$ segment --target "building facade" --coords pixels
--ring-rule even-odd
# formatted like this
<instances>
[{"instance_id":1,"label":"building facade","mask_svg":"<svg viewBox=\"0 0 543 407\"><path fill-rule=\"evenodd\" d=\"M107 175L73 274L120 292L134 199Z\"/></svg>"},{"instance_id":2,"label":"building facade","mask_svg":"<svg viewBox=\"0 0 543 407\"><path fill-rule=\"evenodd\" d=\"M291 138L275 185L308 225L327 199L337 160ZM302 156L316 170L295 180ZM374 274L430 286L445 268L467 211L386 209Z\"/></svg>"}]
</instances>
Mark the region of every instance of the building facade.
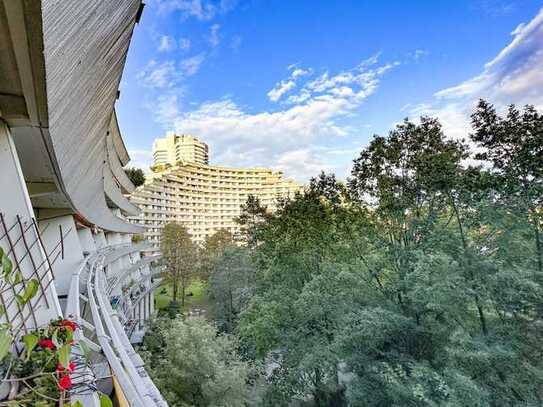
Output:
<instances>
[{"instance_id":1,"label":"building facade","mask_svg":"<svg viewBox=\"0 0 543 407\"><path fill-rule=\"evenodd\" d=\"M140 215L129 218L134 222L144 225L147 229L144 235L157 249L159 247L161 231L165 224L177 221L185 226L195 242L200 243L220 229L226 229L234 235L240 230L234 219L241 214L241 207L250 195L258 197L263 205L273 212L278 198L292 197L303 188L292 180L284 179L282 173L263 168L232 168L188 163L148 174L146 183L131 194L130 201L141 209Z\"/></svg>"},{"instance_id":2,"label":"building facade","mask_svg":"<svg viewBox=\"0 0 543 407\"><path fill-rule=\"evenodd\" d=\"M208 145L202 142L190 135L179 135L173 132L168 132L164 138L154 140L152 151L153 157L153 167L162 168L169 166L174 166L180 163L192 163L204 165L209 164Z\"/></svg>"},{"instance_id":3,"label":"building facade","mask_svg":"<svg viewBox=\"0 0 543 407\"><path fill-rule=\"evenodd\" d=\"M77 342L71 349L71 360L83 360L83 343L87 345L90 364L77 363L64 404L80 402L86 407L100 406L98 390L125 405L136 407L167 405L145 371L145 366L130 343L141 339L144 321L153 314L153 290L160 281L155 277L160 270L155 264L159 256L145 257L141 253L149 248L149 242L132 243L132 235L142 233L145 228L127 221L127 216L137 216L140 210L124 197L135 189L122 168L130 161L118 127L114 108L130 40L144 7L140 0L60 1L52 0L0 0L0 247L13 265L13 272L21 273L21 288L0 275L5 290L0 297L2 329L7 329L14 340L11 350L15 356L22 348L21 337L59 318L69 318L79 326L73 337ZM19 300L27 282L39 282L35 295L22 305ZM15 381L2 381L0 399L18 392Z\"/></svg>"}]
</instances>

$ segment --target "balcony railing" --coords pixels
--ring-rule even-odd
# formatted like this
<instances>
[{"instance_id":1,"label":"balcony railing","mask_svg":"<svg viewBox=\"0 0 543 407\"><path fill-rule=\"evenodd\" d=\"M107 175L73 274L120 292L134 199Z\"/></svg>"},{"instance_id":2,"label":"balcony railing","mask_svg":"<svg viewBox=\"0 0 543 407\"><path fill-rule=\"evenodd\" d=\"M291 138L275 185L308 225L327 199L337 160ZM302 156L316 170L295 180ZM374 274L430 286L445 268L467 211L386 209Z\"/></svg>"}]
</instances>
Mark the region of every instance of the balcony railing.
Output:
<instances>
[{"instance_id":1,"label":"balcony railing","mask_svg":"<svg viewBox=\"0 0 543 407\"><path fill-rule=\"evenodd\" d=\"M114 310L111 305L111 300L106 286L107 282L104 266L109 262L120 258L119 253L128 254L140 250L146 244L138 244L130 247L124 244L104 248L86 258L78 271L73 274L71 282L66 311L67 315L76 320L80 327L77 331L75 340L84 342L97 355L103 354L126 399L131 407L157 406L167 407L167 404L145 371L143 361L134 350L121 323L121 319L126 320L125 316ZM95 383L101 378L96 378L92 370L82 364L76 371L77 381L76 391L71 395L72 401L79 400L86 406L99 406ZM74 346L73 357L82 357L80 348ZM81 302L88 304L86 315L82 315L81 308ZM84 279L87 284L81 284Z\"/></svg>"}]
</instances>

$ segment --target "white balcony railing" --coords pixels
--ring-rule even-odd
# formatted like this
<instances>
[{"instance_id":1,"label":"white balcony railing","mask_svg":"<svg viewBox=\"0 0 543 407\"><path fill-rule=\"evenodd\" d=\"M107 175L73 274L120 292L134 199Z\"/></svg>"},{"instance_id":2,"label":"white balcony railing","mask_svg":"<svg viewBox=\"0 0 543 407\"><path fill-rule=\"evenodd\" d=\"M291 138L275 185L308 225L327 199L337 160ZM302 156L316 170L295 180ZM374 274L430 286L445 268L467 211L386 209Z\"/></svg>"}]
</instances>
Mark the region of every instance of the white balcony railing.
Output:
<instances>
[{"instance_id":1,"label":"white balcony railing","mask_svg":"<svg viewBox=\"0 0 543 407\"><path fill-rule=\"evenodd\" d=\"M76 331L75 339L87 344L91 351L98 355L104 356L120 386L125 398L131 407L141 407L154 406L167 407L167 404L145 371L143 362L131 345L120 319L126 319L124 315L120 313L122 309L113 310L109 294L104 266L110 262L146 247L146 243L134 245L125 244L106 247L85 258L78 271L73 274L67 302L66 315L77 322L81 328ZM86 391L75 391L71 396L73 401L79 400L86 406L100 406L94 382L98 381L92 370L82 363L76 370L78 379L74 381L76 389L81 389L83 383L88 384ZM88 312L84 317L81 312L81 301L88 303ZM79 358L83 357L82 352L78 347L74 347L73 356ZM122 296L120 300L125 301Z\"/></svg>"}]
</instances>

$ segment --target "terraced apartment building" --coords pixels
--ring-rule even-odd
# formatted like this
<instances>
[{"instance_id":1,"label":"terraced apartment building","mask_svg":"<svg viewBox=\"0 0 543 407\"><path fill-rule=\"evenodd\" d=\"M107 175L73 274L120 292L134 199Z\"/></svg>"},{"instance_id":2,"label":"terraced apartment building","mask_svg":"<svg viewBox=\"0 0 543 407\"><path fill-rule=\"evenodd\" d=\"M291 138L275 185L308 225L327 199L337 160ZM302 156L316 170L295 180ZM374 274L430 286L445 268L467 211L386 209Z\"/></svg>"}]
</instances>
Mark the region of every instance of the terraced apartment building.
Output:
<instances>
[{"instance_id":1,"label":"terraced apartment building","mask_svg":"<svg viewBox=\"0 0 543 407\"><path fill-rule=\"evenodd\" d=\"M141 214L130 218L133 222L144 225L147 229L144 235L157 248L159 247L161 230L166 223L178 222L184 225L196 243L200 243L220 229L226 229L235 235L240 230L235 220L241 213L241 207L250 195L258 197L263 205L273 212L279 197L293 197L302 187L292 180L283 178L282 172L264 168L235 168L207 165L200 160L179 160L172 165L161 160L163 155L156 154L155 141L153 152L155 163L150 174L146 174L146 183L131 194L130 201L141 209ZM195 148L203 143L191 136ZM166 137L180 137L171 134Z\"/></svg>"}]
</instances>

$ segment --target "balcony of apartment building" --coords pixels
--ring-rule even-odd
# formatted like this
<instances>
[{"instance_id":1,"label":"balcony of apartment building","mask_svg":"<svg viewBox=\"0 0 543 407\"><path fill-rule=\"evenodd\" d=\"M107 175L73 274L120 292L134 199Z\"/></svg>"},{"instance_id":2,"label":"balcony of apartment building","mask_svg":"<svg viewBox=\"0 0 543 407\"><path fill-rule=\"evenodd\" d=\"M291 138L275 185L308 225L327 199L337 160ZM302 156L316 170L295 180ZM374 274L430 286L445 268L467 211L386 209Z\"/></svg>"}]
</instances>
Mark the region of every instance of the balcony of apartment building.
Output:
<instances>
[{"instance_id":1,"label":"balcony of apartment building","mask_svg":"<svg viewBox=\"0 0 543 407\"><path fill-rule=\"evenodd\" d=\"M100 405L97 389L137 407L166 405L146 373L140 357L135 353L130 340L141 340L143 321L153 313L152 289L158 283L156 258L142 255L153 246L146 242L133 244L131 235L143 233L145 228L126 222L127 216L140 217L139 209L126 199L124 195L135 190L122 168L130 161L119 130L113 107L131 34L141 9L139 0L103 0L99 2L0 1L0 147L0 245L21 275L23 284L35 278L39 285L35 297L22 306L18 303L16 290L0 299L5 302L1 322L8 323L16 339L60 317L73 319L79 326L74 339L87 345L89 364L79 362L73 376L74 385L69 402L81 401L85 407ZM72 359L83 360L82 349L73 346ZM13 345L14 355L22 348L17 340ZM137 281L138 291L127 286L130 281ZM97 26L102 30L99 36L95 35ZM79 61L75 70L73 60Z\"/></svg>"}]
</instances>

